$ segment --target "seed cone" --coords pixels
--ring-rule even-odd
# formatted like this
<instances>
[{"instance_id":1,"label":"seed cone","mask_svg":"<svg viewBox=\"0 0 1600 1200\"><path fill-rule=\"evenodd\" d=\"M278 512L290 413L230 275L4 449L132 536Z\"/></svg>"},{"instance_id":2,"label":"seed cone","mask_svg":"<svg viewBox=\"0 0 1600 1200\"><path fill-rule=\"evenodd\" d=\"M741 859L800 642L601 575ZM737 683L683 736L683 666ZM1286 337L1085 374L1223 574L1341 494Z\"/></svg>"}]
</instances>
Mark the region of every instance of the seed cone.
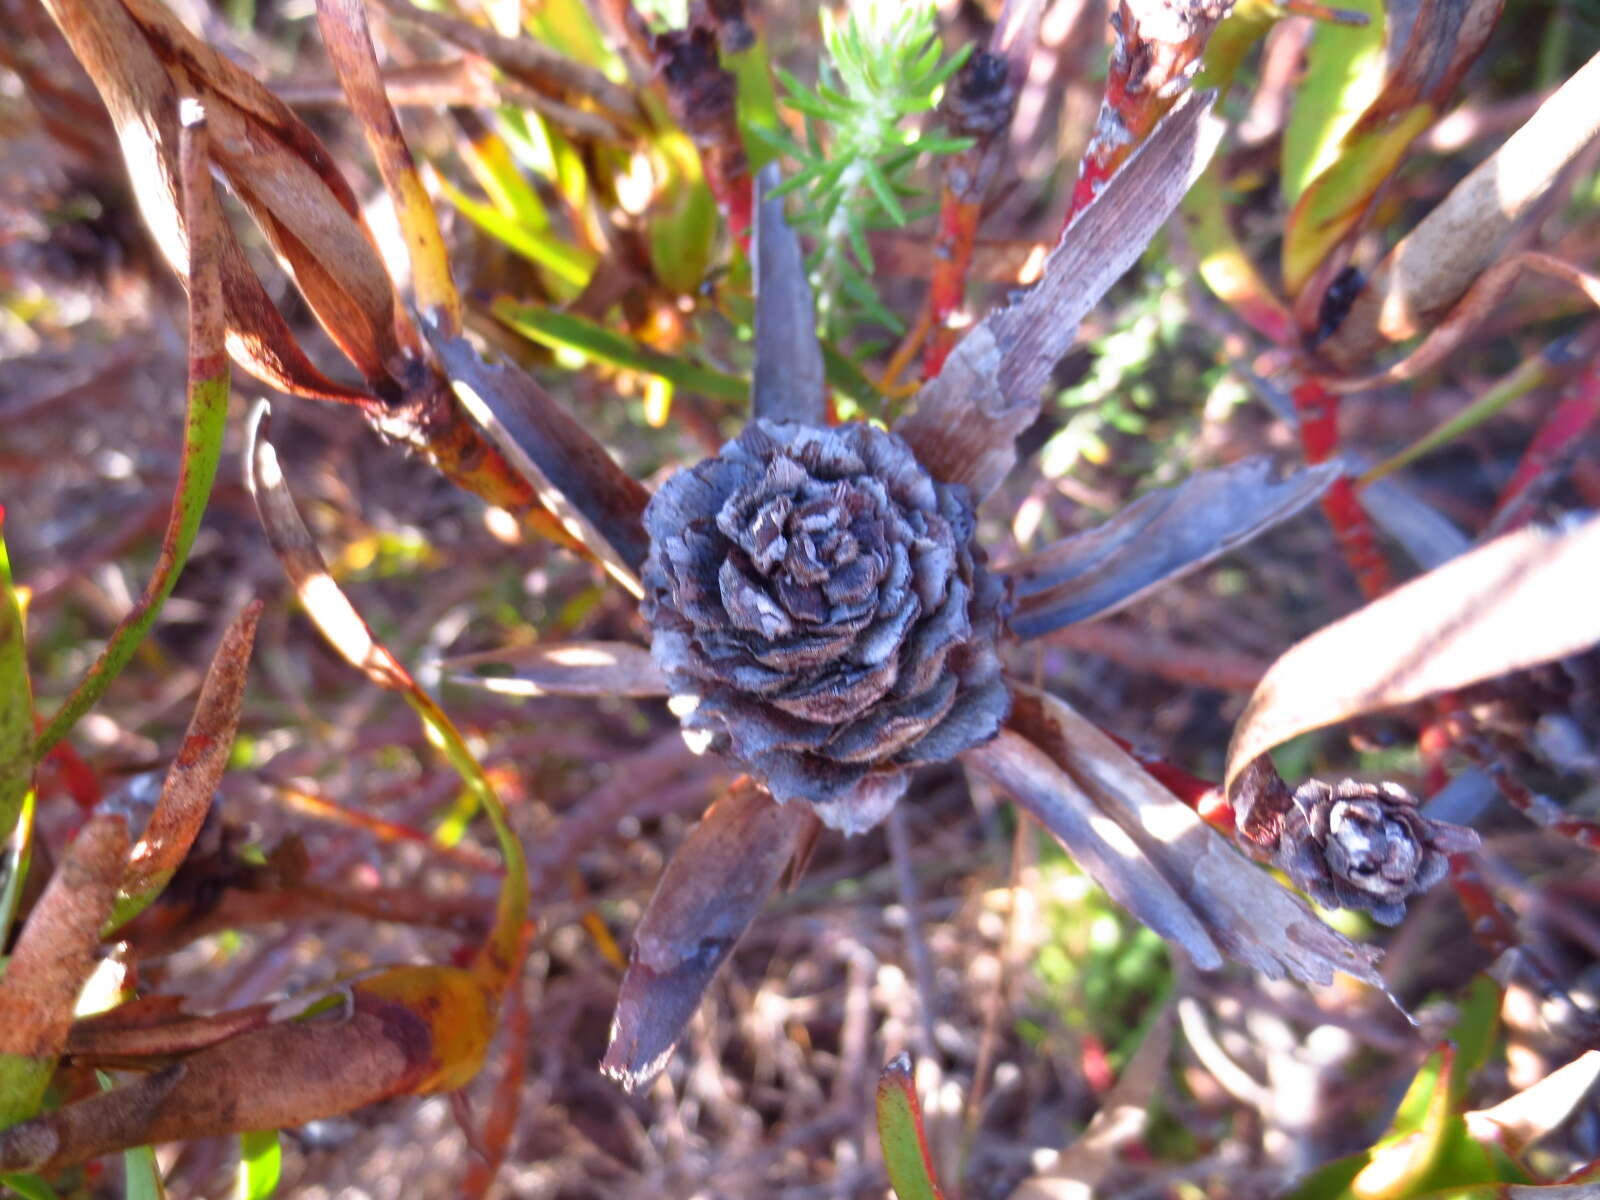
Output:
<instances>
[{"instance_id":1,"label":"seed cone","mask_svg":"<svg viewBox=\"0 0 1600 1200\"><path fill-rule=\"evenodd\" d=\"M806 801L828 825L853 834L877 825L904 791L910 766L943 761L994 736L1010 707L995 648L1004 590L972 542L976 522L965 489L934 482L899 437L861 423L825 428L756 419L719 454L673 476L654 497L643 518L652 543L643 571L645 617L653 629L652 652L671 683L687 737L739 760L782 801Z\"/></svg>"},{"instance_id":2,"label":"seed cone","mask_svg":"<svg viewBox=\"0 0 1600 1200\"><path fill-rule=\"evenodd\" d=\"M1367 784L1347 779L1335 785L1311 779L1295 789L1292 806L1285 815L1276 859L1294 882L1325 907L1365 908L1381 923L1393 925L1404 916L1407 899L1436 885L1447 873L1449 855L1477 848L1480 839L1473 830L1424 818L1411 794L1396 783Z\"/></svg>"}]
</instances>

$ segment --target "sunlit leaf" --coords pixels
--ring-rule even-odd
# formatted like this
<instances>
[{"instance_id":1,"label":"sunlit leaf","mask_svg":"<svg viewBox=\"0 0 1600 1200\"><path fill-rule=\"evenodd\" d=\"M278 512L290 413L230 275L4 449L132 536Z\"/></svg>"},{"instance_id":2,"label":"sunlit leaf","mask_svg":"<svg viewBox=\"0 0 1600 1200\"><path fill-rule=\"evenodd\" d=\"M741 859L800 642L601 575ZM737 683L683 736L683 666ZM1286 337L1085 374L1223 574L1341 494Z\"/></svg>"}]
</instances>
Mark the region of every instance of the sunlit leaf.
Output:
<instances>
[{"instance_id":1,"label":"sunlit leaf","mask_svg":"<svg viewBox=\"0 0 1600 1200\"><path fill-rule=\"evenodd\" d=\"M942 1200L943 1194L935 1178L923 1126L921 1108L916 1095L909 1054L902 1053L886 1065L880 1075L876 1093L877 1129L889 1182L898 1200Z\"/></svg>"},{"instance_id":2,"label":"sunlit leaf","mask_svg":"<svg viewBox=\"0 0 1600 1200\"><path fill-rule=\"evenodd\" d=\"M10 838L31 787L34 763L34 717L31 684L27 663L24 617L13 584L9 559L4 540L4 509L0 507L0 838ZM0 921L0 939L9 927L7 922Z\"/></svg>"},{"instance_id":3,"label":"sunlit leaf","mask_svg":"<svg viewBox=\"0 0 1600 1200\"><path fill-rule=\"evenodd\" d=\"M277 1130L246 1131L239 1135L240 1164L235 1179L232 1200L269 1200L276 1190L280 1179L282 1154L280 1136Z\"/></svg>"}]
</instances>

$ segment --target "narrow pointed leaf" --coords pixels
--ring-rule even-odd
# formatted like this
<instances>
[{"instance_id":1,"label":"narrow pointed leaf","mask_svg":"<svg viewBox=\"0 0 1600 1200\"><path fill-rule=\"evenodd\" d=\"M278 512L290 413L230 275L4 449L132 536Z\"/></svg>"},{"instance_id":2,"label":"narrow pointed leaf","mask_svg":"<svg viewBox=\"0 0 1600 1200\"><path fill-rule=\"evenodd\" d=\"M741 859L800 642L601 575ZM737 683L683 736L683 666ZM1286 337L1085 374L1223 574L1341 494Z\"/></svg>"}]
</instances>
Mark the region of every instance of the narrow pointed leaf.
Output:
<instances>
[{"instance_id":1,"label":"narrow pointed leaf","mask_svg":"<svg viewBox=\"0 0 1600 1200\"><path fill-rule=\"evenodd\" d=\"M621 642L573 641L548 643L450 658L440 664L452 672L447 676L453 683L478 687L501 694L522 696L565 695L650 697L670 694L668 684L647 648ZM491 668L495 674L466 673L465 668Z\"/></svg>"},{"instance_id":2,"label":"narrow pointed leaf","mask_svg":"<svg viewBox=\"0 0 1600 1200\"><path fill-rule=\"evenodd\" d=\"M1467 1128L1477 1141L1494 1144L1515 1157L1560 1125L1593 1090L1600 1077L1600 1050L1589 1050L1524 1090L1489 1108L1465 1113Z\"/></svg>"},{"instance_id":3,"label":"narrow pointed leaf","mask_svg":"<svg viewBox=\"0 0 1600 1200\"><path fill-rule=\"evenodd\" d=\"M352 110L358 120L394 206L409 256L417 305L448 335L460 334L461 306L437 217L385 91L362 0L316 0L322 37Z\"/></svg>"},{"instance_id":4,"label":"narrow pointed leaf","mask_svg":"<svg viewBox=\"0 0 1600 1200\"><path fill-rule=\"evenodd\" d=\"M1592 603L1594 580L1600 576L1600 517L1563 531L1529 528L1497 539L1443 565L1305 639L1280 657L1258 686L1236 728L1229 751L1226 781L1230 790L1243 769L1258 756L1302 733L1373 711L1390 708L1578 652L1600 641L1600 605Z\"/></svg>"},{"instance_id":5,"label":"narrow pointed leaf","mask_svg":"<svg viewBox=\"0 0 1600 1200\"><path fill-rule=\"evenodd\" d=\"M78 995L96 965L100 929L111 912L132 838L125 812L101 810L79 831L32 909L17 938L0 985L0 1009L7 1017L0 1025L0 1130L36 1113L66 1041ZM31 1169L19 1164L0 1166L0 1170Z\"/></svg>"},{"instance_id":6,"label":"narrow pointed leaf","mask_svg":"<svg viewBox=\"0 0 1600 1200\"><path fill-rule=\"evenodd\" d=\"M644 1086L661 1071L676 1046L712 978L779 883L809 827L817 823L809 808L800 804L778 805L765 790L745 776L711 807L669 862L634 936L629 965L622 981L602 1071L632 1092Z\"/></svg>"},{"instance_id":7,"label":"narrow pointed leaf","mask_svg":"<svg viewBox=\"0 0 1600 1200\"><path fill-rule=\"evenodd\" d=\"M1482 272L1501 256L1508 236L1600 130L1600 57L1598 53L1573 75L1498 150L1463 179L1386 257L1373 273L1335 334L1319 350L1346 370L1361 370L1379 346L1404 341L1428 330L1439 315L1451 308Z\"/></svg>"},{"instance_id":8,"label":"narrow pointed leaf","mask_svg":"<svg viewBox=\"0 0 1600 1200\"><path fill-rule=\"evenodd\" d=\"M520 843L512 830L503 803L455 724L373 632L328 572L326 564L297 510L269 436L269 407L261 401L252 415L246 449L245 477L267 536L307 613L333 648L378 686L401 693L422 722L428 736L462 778L492 822L505 865L493 927L473 958L472 971L479 985L489 996L498 996L511 981L521 955L529 896L526 860Z\"/></svg>"},{"instance_id":9,"label":"narrow pointed leaf","mask_svg":"<svg viewBox=\"0 0 1600 1200\"><path fill-rule=\"evenodd\" d=\"M907 440L929 472L942 481L967 485L979 501L994 489L1015 462L1014 437L1035 420L1050 372L1072 343L1079 323L1118 278L1130 268L1205 166L1220 136L1220 123L1209 117L1210 94L1190 94L1180 101L1070 225L1047 260L1041 280L1019 298L991 313L958 344L939 375L918 391L915 411L895 424L895 431Z\"/></svg>"},{"instance_id":10,"label":"narrow pointed leaf","mask_svg":"<svg viewBox=\"0 0 1600 1200\"><path fill-rule=\"evenodd\" d=\"M132 919L160 895L186 855L211 809L212 798L227 766L239 720L252 645L263 602L255 601L240 614L226 631L205 677L184 742L166 777L160 797L139 841L133 848L119 891L119 896L106 933Z\"/></svg>"},{"instance_id":11,"label":"narrow pointed leaf","mask_svg":"<svg viewBox=\"0 0 1600 1200\"><path fill-rule=\"evenodd\" d=\"M26 656L26 634L23 614L13 584L8 554L4 540L4 509L0 506L0 838L10 838L32 785L34 762L34 715L32 691ZM0 941L5 937L9 925L0 923Z\"/></svg>"},{"instance_id":12,"label":"narrow pointed leaf","mask_svg":"<svg viewBox=\"0 0 1600 1200\"><path fill-rule=\"evenodd\" d=\"M1138 847L1138 858L1171 883L1193 920L1225 955L1272 978L1292 977L1325 985L1337 971L1381 987L1374 965L1377 952L1355 944L1320 921L1301 899L1247 859L1109 737L1055 696L1014 682L1011 725L1054 761L1093 802L1099 816L1115 824Z\"/></svg>"},{"instance_id":13,"label":"narrow pointed leaf","mask_svg":"<svg viewBox=\"0 0 1600 1200\"><path fill-rule=\"evenodd\" d=\"M781 178L775 163L761 169L756 180L755 245L753 267L755 294L755 370L751 391L753 416L821 426L827 422L822 352L816 333L812 296L798 238L785 220L783 197L772 195Z\"/></svg>"},{"instance_id":14,"label":"narrow pointed leaf","mask_svg":"<svg viewBox=\"0 0 1600 1200\"><path fill-rule=\"evenodd\" d=\"M1003 730L993 741L964 753L961 760L983 774L1039 820L1077 862L1114 900L1161 936L1178 945L1203 969L1218 969L1224 964L1219 948L1175 887L1145 856L1120 824L1103 814L1093 799L1043 750L1017 731Z\"/></svg>"},{"instance_id":15,"label":"narrow pointed leaf","mask_svg":"<svg viewBox=\"0 0 1600 1200\"><path fill-rule=\"evenodd\" d=\"M1069 624L1107 615L1190 573L1298 513L1317 499L1343 470L1339 462L1324 463L1276 480L1270 460L1255 457L1224 469L1197 474L1177 487L1148 493L1101 526L1063 540L1008 567L1018 601L1010 627L1022 637L1034 637Z\"/></svg>"},{"instance_id":16,"label":"narrow pointed leaf","mask_svg":"<svg viewBox=\"0 0 1600 1200\"><path fill-rule=\"evenodd\" d=\"M649 548L641 517L650 494L612 459L609 453L571 414L524 373L508 365L487 363L464 339L444 336L424 322L423 329L460 402L493 444L534 489L541 503L561 522L562 526L594 555L618 582L635 596L642 594L637 574Z\"/></svg>"},{"instance_id":17,"label":"narrow pointed leaf","mask_svg":"<svg viewBox=\"0 0 1600 1200\"><path fill-rule=\"evenodd\" d=\"M189 234L189 313L188 402L179 475L157 563L140 599L118 625L92 667L42 731L35 746L36 757L44 755L61 740L81 716L90 709L131 658L155 620L182 571L204 515L221 455L228 409L230 373L224 347L225 321L220 289L221 218L210 179L205 114L196 106L187 109L181 154L184 202Z\"/></svg>"},{"instance_id":18,"label":"narrow pointed leaf","mask_svg":"<svg viewBox=\"0 0 1600 1200\"><path fill-rule=\"evenodd\" d=\"M879 1140L890 1185L898 1200L943 1200L943 1194L935 1178L908 1054L903 1052L883 1067L876 1089L876 1121Z\"/></svg>"}]
</instances>

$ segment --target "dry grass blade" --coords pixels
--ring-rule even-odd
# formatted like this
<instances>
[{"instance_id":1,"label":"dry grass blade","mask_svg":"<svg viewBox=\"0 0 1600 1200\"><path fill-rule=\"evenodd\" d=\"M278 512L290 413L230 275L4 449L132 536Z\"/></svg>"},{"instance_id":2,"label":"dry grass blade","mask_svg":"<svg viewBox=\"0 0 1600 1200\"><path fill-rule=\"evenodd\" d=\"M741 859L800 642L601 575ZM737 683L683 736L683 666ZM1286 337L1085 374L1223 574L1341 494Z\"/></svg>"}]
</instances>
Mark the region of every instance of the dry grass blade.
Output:
<instances>
[{"instance_id":1,"label":"dry grass blade","mask_svg":"<svg viewBox=\"0 0 1600 1200\"><path fill-rule=\"evenodd\" d=\"M1596 55L1565 83L1504 145L1463 179L1435 209L1391 251L1371 277L1335 334L1319 350L1329 360L1349 370L1365 363L1382 344L1405 341L1428 329L1465 294L1474 281L1499 257L1514 226L1529 213L1561 173L1600 131L1600 55Z\"/></svg>"},{"instance_id":2,"label":"dry grass blade","mask_svg":"<svg viewBox=\"0 0 1600 1200\"><path fill-rule=\"evenodd\" d=\"M132 849L111 925L120 925L144 909L164 889L200 831L228 762L238 725L253 642L263 602L254 601L239 615L225 632L203 682L192 719L177 757L165 778L160 797L141 838Z\"/></svg>"},{"instance_id":3,"label":"dry grass blade","mask_svg":"<svg viewBox=\"0 0 1600 1200\"><path fill-rule=\"evenodd\" d=\"M800 243L784 217L784 199L769 195L779 182L778 165L770 163L756 178L755 249L752 261L755 293L755 370L752 386L753 417L800 422L817 426L826 425L826 400L823 359L815 328L814 306Z\"/></svg>"},{"instance_id":4,"label":"dry grass blade","mask_svg":"<svg viewBox=\"0 0 1600 1200\"><path fill-rule=\"evenodd\" d=\"M776 887L816 818L803 804L778 805L760 786L745 776L714 804L671 859L635 932L629 965L622 982L602 1071L634 1092L659 1074L682 1035L710 981Z\"/></svg>"},{"instance_id":5,"label":"dry grass blade","mask_svg":"<svg viewBox=\"0 0 1600 1200\"><path fill-rule=\"evenodd\" d=\"M0 1128L17 1123L36 1112L71 1028L75 1002L97 959L101 929L112 910L132 838L125 812L101 811L84 826L67 851L21 929L0 982L0 1075Z\"/></svg>"},{"instance_id":6,"label":"dry grass blade","mask_svg":"<svg viewBox=\"0 0 1600 1200\"><path fill-rule=\"evenodd\" d=\"M527 696L562 695L652 697L670 694L667 682L648 650L628 643L595 641L549 643L449 658L440 665L451 670L449 681L505 695ZM463 673L463 668L488 666L510 674L484 675Z\"/></svg>"},{"instance_id":7,"label":"dry grass blade","mask_svg":"<svg viewBox=\"0 0 1600 1200\"><path fill-rule=\"evenodd\" d=\"M1154 1098L1165 1077L1168 1057L1172 1047L1175 1005L1167 1003L1147 1030L1138 1048L1082 1135L1064 1150L1056 1162L1045 1171L1023 1182L1010 1200L1089 1200L1118 1162L1118 1149L1143 1133Z\"/></svg>"},{"instance_id":8,"label":"dry grass blade","mask_svg":"<svg viewBox=\"0 0 1600 1200\"><path fill-rule=\"evenodd\" d=\"M1190 94L1176 106L1066 230L1045 263L1042 279L1017 300L991 313L956 346L940 374L917 393L915 412L897 422L894 430L910 443L918 459L936 479L968 486L979 501L994 489L1015 462L1014 437L1035 420L1050 371L1070 346L1080 322L1118 278L1130 268L1208 162L1222 131L1220 123L1209 117L1211 94Z\"/></svg>"},{"instance_id":9,"label":"dry grass blade","mask_svg":"<svg viewBox=\"0 0 1600 1200\"><path fill-rule=\"evenodd\" d=\"M1249 861L1105 734L1055 696L1015 683L1011 725L1045 753L1093 802L1101 818L1114 822L1137 846L1139 854L1171 884L1210 939L1227 956L1273 978L1288 976L1324 985L1339 971L1375 986L1382 986L1374 966L1376 951L1355 944L1320 921L1303 901Z\"/></svg>"},{"instance_id":10,"label":"dry grass blade","mask_svg":"<svg viewBox=\"0 0 1600 1200\"><path fill-rule=\"evenodd\" d=\"M1236 728L1229 751L1226 781L1229 791L1249 762L1296 735L1362 714L1401 705L1578 652L1600 640L1600 606L1593 602L1594 581L1600 577L1600 517L1569 530L1527 529L1494 540L1430 572L1305 639L1281 656L1258 686Z\"/></svg>"},{"instance_id":11,"label":"dry grass blade","mask_svg":"<svg viewBox=\"0 0 1600 1200\"><path fill-rule=\"evenodd\" d=\"M224 229L209 171L206 115L198 104L186 100L181 136L180 160L185 219L189 241L189 307L188 396L181 465L157 561L141 597L119 623L94 663L42 732L35 746L36 758L45 755L95 703L130 660L155 621L182 572L210 498L225 435L231 377L224 348L225 318L221 281Z\"/></svg>"},{"instance_id":12,"label":"dry grass blade","mask_svg":"<svg viewBox=\"0 0 1600 1200\"><path fill-rule=\"evenodd\" d=\"M318 0L317 9L322 36L351 107L360 124L395 208L411 261L413 287L421 310L451 337L461 332L461 307L436 214L387 96L367 22L363 0Z\"/></svg>"},{"instance_id":13,"label":"dry grass blade","mask_svg":"<svg viewBox=\"0 0 1600 1200\"><path fill-rule=\"evenodd\" d=\"M637 573L649 549L641 518L650 493L617 465L608 452L572 415L525 374L509 365L486 362L463 338L446 336L425 323L422 327L462 406L514 469L532 486L541 504L634 596L643 595Z\"/></svg>"},{"instance_id":14,"label":"dry grass blade","mask_svg":"<svg viewBox=\"0 0 1600 1200\"><path fill-rule=\"evenodd\" d=\"M1063 540L1008 567L1019 603L1009 625L1020 637L1035 637L1066 625L1115 612L1152 591L1195 570L1298 513L1318 498L1342 471L1342 463L1329 462L1274 480L1271 461L1257 457L1220 470L1197 474L1178 487L1149 493L1097 528Z\"/></svg>"}]
</instances>

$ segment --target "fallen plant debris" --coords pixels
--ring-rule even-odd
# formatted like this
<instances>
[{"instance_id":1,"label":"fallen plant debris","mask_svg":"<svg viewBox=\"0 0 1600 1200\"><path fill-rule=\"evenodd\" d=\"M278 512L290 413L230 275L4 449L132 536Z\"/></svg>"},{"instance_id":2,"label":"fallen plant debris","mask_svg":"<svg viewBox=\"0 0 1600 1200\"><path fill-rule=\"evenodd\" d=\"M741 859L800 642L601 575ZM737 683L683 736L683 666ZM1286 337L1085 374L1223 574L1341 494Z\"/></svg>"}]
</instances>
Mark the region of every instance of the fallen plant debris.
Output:
<instances>
[{"instance_id":1,"label":"fallen plant debris","mask_svg":"<svg viewBox=\"0 0 1600 1200\"><path fill-rule=\"evenodd\" d=\"M17 176L48 207L0 227L0 382L8 555L0 553L0 933L0 1186L31 1197L99 1195L103 1156L120 1154L129 1195L406 1190L407 1194L964 1196L1563 1197L1596 1189L1594 780L1600 768L1600 464L1594 445L1596 30L1561 6L1362 0L1359 13L1304 3L842 2L815 12L723 1L465 6L318 0L315 23L276 9L171 11L158 0L42 0L61 37L1 48L0 154L18 127L62 140L71 172ZM188 295L187 331L168 330L164 284L138 264L109 282L48 254L121 188L105 169L113 131L148 231ZM256 403L233 459L228 358L291 400ZM187 334L187 394L177 450L167 344ZM92 115L85 80L48 64L71 50L110 116ZM89 421L64 416L78 391L104 401ZM1453 104L1465 141L1429 135Z\"/></svg>"}]
</instances>

